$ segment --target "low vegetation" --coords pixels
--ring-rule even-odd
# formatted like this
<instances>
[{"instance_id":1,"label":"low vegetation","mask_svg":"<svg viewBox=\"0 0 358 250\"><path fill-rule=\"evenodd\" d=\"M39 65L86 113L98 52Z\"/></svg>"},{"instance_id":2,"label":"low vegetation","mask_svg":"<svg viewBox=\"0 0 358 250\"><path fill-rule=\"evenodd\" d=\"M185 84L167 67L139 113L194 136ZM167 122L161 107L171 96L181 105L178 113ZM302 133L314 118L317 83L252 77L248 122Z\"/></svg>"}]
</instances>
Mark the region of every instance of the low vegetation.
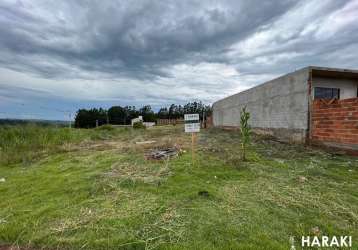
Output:
<instances>
[{"instance_id":1,"label":"low vegetation","mask_svg":"<svg viewBox=\"0 0 358 250\"><path fill-rule=\"evenodd\" d=\"M120 131L124 131L126 130L115 130L110 126L105 125L95 129L70 129L65 127L45 126L40 126L36 124L27 124L23 125L10 125L0 126L0 164L22 163L26 165L37 160L40 156L44 157L52 153L61 152L65 152L70 145L86 142L111 138L118 135Z\"/></svg>"},{"instance_id":2,"label":"low vegetation","mask_svg":"<svg viewBox=\"0 0 358 250\"><path fill-rule=\"evenodd\" d=\"M137 122L133 123L133 128L136 129L146 129L146 126L142 123L144 122Z\"/></svg>"},{"instance_id":3,"label":"low vegetation","mask_svg":"<svg viewBox=\"0 0 358 250\"><path fill-rule=\"evenodd\" d=\"M358 238L358 158L332 154L316 149L280 143L264 137L253 136L244 161L238 153L241 149L241 137L239 131L206 130L199 133L194 164L191 159L190 148L191 139L181 126L167 126L138 130L108 126L95 129L42 128L33 125L0 128L1 141L0 190L0 247L13 245L31 249L282 249L290 249L290 235L298 238L302 235L352 235L353 241ZM161 161L145 159L146 153L154 149L178 148L179 156ZM21 159L25 155L30 159L25 165Z\"/></svg>"}]
</instances>

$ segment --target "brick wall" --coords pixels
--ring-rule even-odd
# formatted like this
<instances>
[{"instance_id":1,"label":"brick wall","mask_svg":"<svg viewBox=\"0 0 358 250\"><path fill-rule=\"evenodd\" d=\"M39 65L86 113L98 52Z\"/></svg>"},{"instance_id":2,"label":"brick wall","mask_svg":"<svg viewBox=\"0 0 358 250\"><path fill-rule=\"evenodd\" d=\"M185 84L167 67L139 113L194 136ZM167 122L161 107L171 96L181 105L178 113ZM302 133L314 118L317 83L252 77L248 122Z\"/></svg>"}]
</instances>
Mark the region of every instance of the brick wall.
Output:
<instances>
[{"instance_id":1,"label":"brick wall","mask_svg":"<svg viewBox=\"0 0 358 250\"><path fill-rule=\"evenodd\" d=\"M354 150L358 150L358 98L349 98L351 99L337 100L314 100L311 111L312 112L311 121L311 131L310 135L311 141L321 143L330 146Z\"/></svg>"},{"instance_id":2,"label":"brick wall","mask_svg":"<svg viewBox=\"0 0 358 250\"><path fill-rule=\"evenodd\" d=\"M157 125L169 125L184 124L184 119L157 119Z\"/></svg>"}]
</instances>

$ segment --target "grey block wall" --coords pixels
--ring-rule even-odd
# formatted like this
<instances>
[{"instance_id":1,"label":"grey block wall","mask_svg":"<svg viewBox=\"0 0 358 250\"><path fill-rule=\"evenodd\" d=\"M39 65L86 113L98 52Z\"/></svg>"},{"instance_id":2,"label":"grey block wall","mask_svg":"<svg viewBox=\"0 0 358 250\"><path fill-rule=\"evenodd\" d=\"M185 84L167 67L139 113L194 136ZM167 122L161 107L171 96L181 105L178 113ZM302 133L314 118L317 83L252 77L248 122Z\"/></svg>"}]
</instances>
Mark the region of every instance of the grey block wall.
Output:
<instances>
[{"instance_id":1,"label":"grey block wall","mask_svg":"<svg viewBox=\"0 0 358 250\"><path fill-rule=\"evenodd\" d=\"M308 92L309 68L305 68L283 76L250 89L228 97L218 101L213 104L213 125L217 127L238 127L240 120L240 112L243 107L246 106L251 115L250 124L257 132L270 134L284 140L304 142L306 138L306 134L308 129L308 108L309 97Z\"/></svg>"}]
</instances>

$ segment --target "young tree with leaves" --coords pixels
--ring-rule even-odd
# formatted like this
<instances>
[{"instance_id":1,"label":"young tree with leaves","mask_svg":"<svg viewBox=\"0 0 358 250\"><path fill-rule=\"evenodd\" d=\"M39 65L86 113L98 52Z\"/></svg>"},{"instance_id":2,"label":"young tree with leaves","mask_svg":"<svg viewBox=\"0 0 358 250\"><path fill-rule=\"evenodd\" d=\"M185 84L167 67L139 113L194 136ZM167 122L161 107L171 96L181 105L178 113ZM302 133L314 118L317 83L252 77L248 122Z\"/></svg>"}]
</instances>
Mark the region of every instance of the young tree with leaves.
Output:
<instances>
[{"instance_id":1,"label":"young tree with leaves","mask_svg":"<svg viewBox=\"0 0 358 250\"><path fill-rule=\"evenodd\" d=\"M246 151L247 147L250 142L251 128L248 122L250 118L250 113L246 111L246 106L242 108L240 115L240 126L241 140L242 158L244 160L246 160Z\"/></svg>"}]
</instances>

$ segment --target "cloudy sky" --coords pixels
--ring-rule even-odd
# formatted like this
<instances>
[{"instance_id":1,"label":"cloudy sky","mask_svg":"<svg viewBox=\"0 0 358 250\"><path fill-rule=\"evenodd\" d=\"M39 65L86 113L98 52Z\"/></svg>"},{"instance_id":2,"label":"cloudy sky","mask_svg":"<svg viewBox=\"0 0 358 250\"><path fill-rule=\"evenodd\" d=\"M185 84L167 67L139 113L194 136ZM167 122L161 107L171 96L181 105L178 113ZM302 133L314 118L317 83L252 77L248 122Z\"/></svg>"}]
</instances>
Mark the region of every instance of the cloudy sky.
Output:
<instances>
[{"instance_id":1,"label":"cloudy sky","mask_svg":"<svg viewBox=\"0 0 358 250\"><path fill-rule=\"evenodd\" d=\"M223 97L254 86L272 78L309 65L351 68L358 69L358 0L321 0L293 1L231 0L210 1L198 0L138 1L100 0L63 0L59 1L39 0L0 0L0 117L23 118L64 119L63 111L75 111L81 107L108 107L114 105L137 105L150 104L155 108L172 103L183 103L194 100L200 100L211 103Z\"/></svg>"}]
</instances>

